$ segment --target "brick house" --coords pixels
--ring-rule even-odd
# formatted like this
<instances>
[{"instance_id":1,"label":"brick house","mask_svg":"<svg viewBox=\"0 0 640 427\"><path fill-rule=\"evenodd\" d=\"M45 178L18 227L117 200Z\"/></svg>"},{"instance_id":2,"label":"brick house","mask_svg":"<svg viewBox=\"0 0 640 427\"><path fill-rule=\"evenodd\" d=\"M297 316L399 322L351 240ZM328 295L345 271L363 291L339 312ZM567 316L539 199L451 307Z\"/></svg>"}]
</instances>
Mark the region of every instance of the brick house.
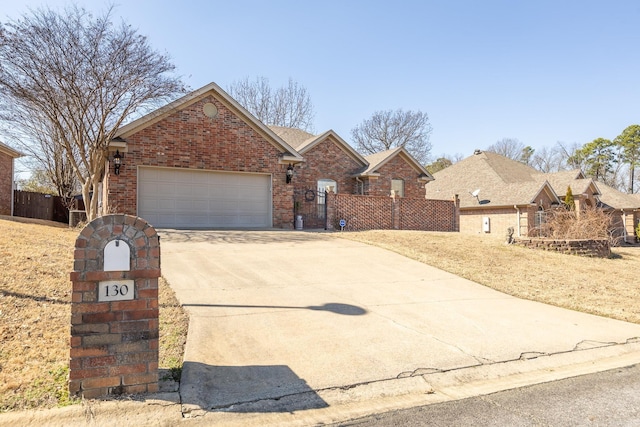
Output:
<instances>
[{"instance_id":1,"label":"brick house","mask_svg":"<svg viewBox=\"0 0 640 427\"><path fill-rule=\"evenodd\" d=\"M14 185L14 159L24 155L1 142L0 143L0 215L13 215Z\"/></svg>"},{"instance_id":2,"label":"brick house","mask_svg":"<svg viewBox=\"0 0 640 427\"><path fill-rule=\"evenodd\" d=\"M302 156L246 110L213 82L120 128L110 146L110 163L103 184L103 210L141 216L156 227L183 228L227 228L268 227L291 228L294 220L292 207L293 187L285 182L287 167L302 162ZM116 152L123 156L119 174L114 173L113 157Z\"/></svg>"},{"instance_id":3,"label":"brick house","mask_svg":"<svg viewBox=\"0 0 640 427\"><path fill-rule=\"evenodd\" d=\"M438 199L448 199L453 193L460 196L460 232L490 234L502 238L506 235L507 228L513 227L515 236L527 236L544 221L544 211L559 205L564 201L567 189L571 187L578 213L583 208L597 206L614 213L614 222L621 237L633 235L633 224L637 223L640 204L640 199L620 192L604 184L588 178L579 170L564 171L555 173L542 173L527 165L494 153L477 150L475 154L434 174L435 181L426 187L427 198Z\"/></svg>"},{"instance_id":4,"label":"brick house","mask_svg":"<svg viewBox=\"0 0 640 427\"><path fill-rule=\"evenodd\" d=\"M104 213L115 212L141 216L156 227L177 228L234 228L263 227L293 228L295 200L311 199L308 207L316 213L324 206L324 189L343 194L356 194L389 197L393 188L397 196L425 197L424 187L433 177L403 147L364 158L331 129L317 136L297 129L266 126L240 105L218 86L212 83L120 128L110 144L110 163L103 182L102 203ZM119 174L115 173L113 157L117 154L123 156ZM291 166L295 172L290 183L286 182L287 169ZM307 228L320 226L311 222Z\"/></svg>"}]
</instances>

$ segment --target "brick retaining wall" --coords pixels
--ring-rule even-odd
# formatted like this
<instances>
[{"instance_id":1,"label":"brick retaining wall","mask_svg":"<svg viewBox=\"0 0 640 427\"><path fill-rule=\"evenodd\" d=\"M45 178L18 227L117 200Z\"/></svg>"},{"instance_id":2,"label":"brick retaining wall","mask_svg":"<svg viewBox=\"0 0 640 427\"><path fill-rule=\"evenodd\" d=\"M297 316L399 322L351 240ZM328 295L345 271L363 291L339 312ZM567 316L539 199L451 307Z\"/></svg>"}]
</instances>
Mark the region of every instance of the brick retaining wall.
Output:
<instances>
[{"instance_id":1,"label":"brick retaining wall","mask_svg":"<svg viewBox=\"0 0 640 427\"><path fill-rule=\"evenodd\" d=\"M610 245L609 241L605 239L593 240L571 240L567 239L563 240L524 238L516 238L514 244L534 249L552 251L556 251L562 253L582 256L587 257L595 257L606 258L611 255Z\"/></svg>"}]
</instances>

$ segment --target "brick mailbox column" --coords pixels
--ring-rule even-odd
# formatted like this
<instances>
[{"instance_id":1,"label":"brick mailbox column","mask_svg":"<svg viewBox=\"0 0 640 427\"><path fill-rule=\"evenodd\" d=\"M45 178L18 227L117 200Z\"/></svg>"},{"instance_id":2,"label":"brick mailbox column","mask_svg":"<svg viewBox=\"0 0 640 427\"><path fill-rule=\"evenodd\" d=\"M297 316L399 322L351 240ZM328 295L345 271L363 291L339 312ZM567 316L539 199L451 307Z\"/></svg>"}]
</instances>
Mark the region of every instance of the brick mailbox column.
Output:
<instances>
[{"instance_id":1,"label":"brick mailbox column","mask_svg":"<svg viewBox=\"0 0 640 427\"><path fill-rule=\"evenodd\" d=\"M158 392L158 339L159 335L158 306L158 278L160 274L160 253L159 238L154 228L141 218L122 214L102 216L88 224L81 232L76 241L74 257L74 270L70 276L72 283L71 327L69 388L71 395L93 398L112 394Z\"/></svg>"}]
</instances>

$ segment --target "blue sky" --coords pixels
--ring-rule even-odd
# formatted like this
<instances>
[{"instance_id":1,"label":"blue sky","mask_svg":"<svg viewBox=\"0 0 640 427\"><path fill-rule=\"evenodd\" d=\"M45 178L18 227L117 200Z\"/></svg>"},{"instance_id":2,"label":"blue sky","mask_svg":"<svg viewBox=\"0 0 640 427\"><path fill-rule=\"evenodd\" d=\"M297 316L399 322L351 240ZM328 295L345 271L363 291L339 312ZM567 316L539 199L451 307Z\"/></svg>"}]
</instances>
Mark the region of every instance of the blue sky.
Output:
<instances>
[{"instance_id":1,"label":"blue sky","mask_svg":"<svg viewBox=\"0 0 640 427\"><path fill-rule=\"evenodd\" d=\"M350 130L378 110L401 108L426 112L433 127L431 138L433 156L461 154L466 158L476 148L485 148L503 138L515 138L537 149L560 142L585 144L599 137L613 139L628 125L640 123L640 3L636 0L436 1L424 0L408 1L340 0L210 1L119 0L113 16L124 19L148 37L153 47L169 54L187 84L194 90L212 81L226 89L233 82L245 77L266 76L274 87L283 84L291 77L309 90L315 109L315 132L333 129L350 143ZM0 5L1 22L43 5L59 8L69 1L14 0ZM77 1L91 11L105 11L107 2Z\"/></svg>"}]
</instances>

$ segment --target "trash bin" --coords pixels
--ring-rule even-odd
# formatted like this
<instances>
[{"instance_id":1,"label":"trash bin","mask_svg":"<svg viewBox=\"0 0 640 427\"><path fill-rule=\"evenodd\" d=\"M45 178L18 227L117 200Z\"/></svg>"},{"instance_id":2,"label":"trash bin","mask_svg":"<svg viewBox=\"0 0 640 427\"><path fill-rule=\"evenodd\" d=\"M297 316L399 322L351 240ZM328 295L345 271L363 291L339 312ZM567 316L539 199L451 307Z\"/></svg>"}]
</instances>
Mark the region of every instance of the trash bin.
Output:
<instances>
[{"instance_id":1,"label":"trash bin","mask_svg":"<svg viewBox=\"0 0 640 427\"><path fill-rule=\"evenodd\" d=\"M297 215L295 221L295 229L298 230L302 230L303 228L303 222L302 215Z\"/></svg>"}]
</instances>

